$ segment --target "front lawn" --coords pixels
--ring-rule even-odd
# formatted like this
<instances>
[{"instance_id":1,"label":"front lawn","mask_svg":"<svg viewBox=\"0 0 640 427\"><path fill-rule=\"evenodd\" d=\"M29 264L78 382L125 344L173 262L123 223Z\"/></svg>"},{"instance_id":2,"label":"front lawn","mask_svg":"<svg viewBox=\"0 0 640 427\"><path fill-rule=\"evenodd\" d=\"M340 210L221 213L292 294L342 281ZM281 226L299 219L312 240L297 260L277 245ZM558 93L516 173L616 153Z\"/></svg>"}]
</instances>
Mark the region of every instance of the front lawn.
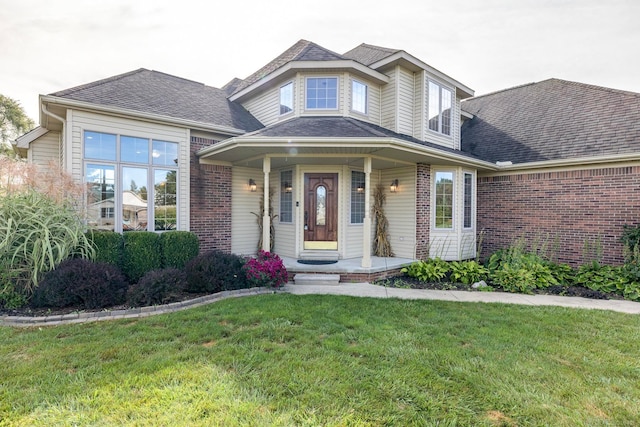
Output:
<instances>
[{"instance_id":1,"label":"front lawn","mask_svg":"<svg viewBox=\"0 0 640 427\"><path fill-rule=\"evenodd\" d=\"M0 328L2 373L0 379L0 425L191 425L282 425L380 426L385 425L634 425L640 417L640 316L608 312L560 308L345 297L335 296L271 294L226 300L205 307L150 318L33 329Z\"/></svg>"}]
</instances>

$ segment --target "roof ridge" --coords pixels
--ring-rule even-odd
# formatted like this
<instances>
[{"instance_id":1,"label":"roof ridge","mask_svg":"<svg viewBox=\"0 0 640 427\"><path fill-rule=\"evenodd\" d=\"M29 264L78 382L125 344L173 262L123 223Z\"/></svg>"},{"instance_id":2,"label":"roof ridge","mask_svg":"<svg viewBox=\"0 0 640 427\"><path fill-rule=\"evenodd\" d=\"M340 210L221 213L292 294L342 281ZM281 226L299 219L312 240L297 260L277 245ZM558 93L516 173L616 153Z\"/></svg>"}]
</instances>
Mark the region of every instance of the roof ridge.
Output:
<instances>
[{"instance_id":1,"label":"roof ridge","mask_svg":"<svg viewBox=\"0 0 640 427\"><path fill-rule=\"evenodd\" d=\"M70 88L55 92L50 94L54 96L62 96L71 94L75 92L89 88L95 87L122 79L129 76L150 70L144 68L140 68L128 72L113 76L93 82L88 83Z\"/></svg>"},{"instance_id":2,"label":"roof ridge","mask_svg":"<svg viewBox=\"0 0 640 427\"><path fill-rule=\"evenodd\" d=\"M623 94L634 96L640 96L640 93L624 90L618 89L602 86L592 84L573 81L556 78L549 78L538 83L543 83L549 81L553 81L560 82L566 84L584 87L584 88L588 88L612 93Z\"/></svg>"},{"instance_id":3,"label":"roof ridge","mask_svg":"<svg viewBox=\"0 0 640 427\"><path fill-rule=\"evenodd\" d=\"M531 83L527 83L515 86L509 88L501 89L495 91L480 95L472 97L473 98L463 99L462 102L467 102L473 100L474 100L485 97L492 96L497 94L514 90L529 86L535 85L539 83L540 82L529 82Z\"/></svg>"},{"instance_id":4,"label":"roof ridge","mask_svg":"<svg viewBox=\"0 0 640 427\"><path fill-rule=\"evenodd\" d=\"M356 48L361 47L366 47L372 49L388 52L394 53L403 50L401 49L397 49L384 47L365 43L361 43L360 45L356 46Z\"/></svg>"}]
</instances>

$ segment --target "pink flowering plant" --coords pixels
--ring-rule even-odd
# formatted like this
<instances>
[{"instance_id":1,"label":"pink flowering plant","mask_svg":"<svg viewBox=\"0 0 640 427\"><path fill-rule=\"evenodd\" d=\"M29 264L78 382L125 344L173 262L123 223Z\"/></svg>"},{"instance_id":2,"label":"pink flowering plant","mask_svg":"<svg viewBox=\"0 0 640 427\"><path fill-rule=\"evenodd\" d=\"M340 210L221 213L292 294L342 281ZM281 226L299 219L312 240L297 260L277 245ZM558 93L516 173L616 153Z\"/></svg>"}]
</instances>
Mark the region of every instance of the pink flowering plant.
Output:
<instances>
[{"instance_id":1,"label":"pink flowering plant","mask_svg":"<svg viewBox=\"0 0 640 427\"><path fill-rule=\"evenodd\" d=\"M243 267L248 282L259 287L266 286L278 288L288 281L288 275L281 258L276 254L260 250L255 258L251 258Z\"/></svg>"}]
</instances>

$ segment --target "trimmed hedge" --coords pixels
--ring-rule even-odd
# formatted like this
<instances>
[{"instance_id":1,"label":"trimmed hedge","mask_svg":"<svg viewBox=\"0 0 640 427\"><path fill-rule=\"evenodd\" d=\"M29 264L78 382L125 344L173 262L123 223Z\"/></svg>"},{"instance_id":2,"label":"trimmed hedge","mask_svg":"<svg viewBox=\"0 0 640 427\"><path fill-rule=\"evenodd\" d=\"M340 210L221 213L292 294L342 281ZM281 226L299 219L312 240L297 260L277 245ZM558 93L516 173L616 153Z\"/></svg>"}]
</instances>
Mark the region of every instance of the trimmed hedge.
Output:
<instances>
[{"instance_id":1,"label":"trimmed hedge","mask_svg":"<svg viewBox=\"0 0 640 427\"><path fill-rule=\"evenodd\" d=\"M162 268L162 260L160 248L160 239L159 235L153 232L145 231L135 231L122 234L124 244L122 270L131 283L135 283L148 272Z\"/></svg>"},{"instance_id":2,"label":"trimmed hedge","mask_svg":"<svg viewBox=\"0 0 640 427\"><path fill-rule=\"evenodd\" d=\"M122 265L124 246L122 234L111 231L91 231L87 233L87 237L92 241L96 251L94 260L97 262L105 262L121 268Z\"/></svg>"},{"instance_id":3,"label":"trimmed hedge","mask_svg":"<svg viewBox=\"0 0 640 427\"><path fill-rule=\"evenodd\" d=\"M195 234L187 231L168 231L160 234L160 243L162 255L162 264L164 268L172 268L183 269L187 262L196 257L199 253L199 240Z\"/></svg>"},{"instance_id":4,"label":"trimmed hedge","mask_svg":"<svg viewBox=\"0 0 640 427\"><path fill-rule=\"evenodd\" d=\"M243 268L245 261L243 258L237 255L224 253L219 251L211 251L201 254L186 264L185 269L187 276L187 292L198 293L203 292L210 293L214 293L226 290L233 290L251 287L247 280Z\"/></svg>"}]
</instances>

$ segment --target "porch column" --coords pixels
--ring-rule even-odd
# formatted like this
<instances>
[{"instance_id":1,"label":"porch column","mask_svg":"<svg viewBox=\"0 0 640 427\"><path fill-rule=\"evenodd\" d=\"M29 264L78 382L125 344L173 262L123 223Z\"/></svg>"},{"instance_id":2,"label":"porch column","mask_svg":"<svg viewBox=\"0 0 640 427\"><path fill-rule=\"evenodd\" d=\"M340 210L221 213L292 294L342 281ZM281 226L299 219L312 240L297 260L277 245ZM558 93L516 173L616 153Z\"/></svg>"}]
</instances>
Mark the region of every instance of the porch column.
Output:
<instances>
[{"instance_id":1,"label":"porch column","mask_svg":"<svg viewBox=\"0 0 640 427\"><path fill-rule=\"evenodd\" d=\"M270 251L270 233L271 219L269 215L269 176L271 167L270 166L270 157L265 157L263 160L264 184L264 191L263 196L264 200L263 217L263 225L262 229L263 233L262 242L262 249L265 251Z\"/></svg>"},{"instance_id":2,"label":"porch column","mask_svg":"<svg viewBox=\"0 0 640 427\"><path fill-rule=\"evenodd\" d=\"M372 228L370 210L370 198L371 190L370 185L371 163L371 157L364 158L365 188L364 212L363 225L363 253L361 267L366 268L371 267L371 250L372 246L371 239L371 230Z\"/></svg>"}]
</instances>

